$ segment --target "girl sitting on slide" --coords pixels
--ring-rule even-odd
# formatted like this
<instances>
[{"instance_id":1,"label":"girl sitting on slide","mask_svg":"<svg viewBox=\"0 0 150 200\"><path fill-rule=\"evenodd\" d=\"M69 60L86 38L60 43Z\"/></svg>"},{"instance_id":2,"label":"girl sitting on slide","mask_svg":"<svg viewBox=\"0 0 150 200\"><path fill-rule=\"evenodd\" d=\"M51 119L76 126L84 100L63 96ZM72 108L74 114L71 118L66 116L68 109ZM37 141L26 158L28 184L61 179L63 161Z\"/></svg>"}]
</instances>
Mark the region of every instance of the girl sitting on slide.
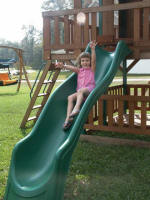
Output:
<instances>
[{"instance_id":1,"label":"girl sitting on slide","mask_svg":"<svg viewBox=\"0 0 150 200\"><path fill-rule=\"evenodd\" d=\"M71 94L68 98L67 114L63 127L64 130L67 130L72 125L73 119L80 111L81 104L82 104L85 99L95 87L95 81L94 77L95 75L96 61L96 57L95 50L96 42L94 41L93 40L90 44L91 52L91 56L88 52L84 52L80 54L77 60L78 67L67 65L62 64L64 63L59 62L56 64L56 68L58 68L70 70L76 73L77 73L77 88L75 93ZM74 102L76 102L75 105L74 107Z\"/></svg>"}]
</instances>

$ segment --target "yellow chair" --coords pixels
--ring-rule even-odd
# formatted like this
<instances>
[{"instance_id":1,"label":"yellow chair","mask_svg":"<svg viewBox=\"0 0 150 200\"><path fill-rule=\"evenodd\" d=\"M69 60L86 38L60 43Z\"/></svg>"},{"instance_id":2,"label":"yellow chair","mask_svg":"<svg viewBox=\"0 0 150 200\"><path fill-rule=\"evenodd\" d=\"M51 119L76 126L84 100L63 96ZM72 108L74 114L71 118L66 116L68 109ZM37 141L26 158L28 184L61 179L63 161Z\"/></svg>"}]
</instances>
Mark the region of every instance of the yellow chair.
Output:
<instances>
[{"instance_id":1,"label":"yellow chair","mask_svg":"<svg viewBox=\"0 0 150 200\"><path fill-rule=\"evenodd\" d=\"M3 86L15 84L19 81L17 80L11 80L8 74L9 73L1 73L0 76L0 86Z\"/></svg>"}]
</instances>

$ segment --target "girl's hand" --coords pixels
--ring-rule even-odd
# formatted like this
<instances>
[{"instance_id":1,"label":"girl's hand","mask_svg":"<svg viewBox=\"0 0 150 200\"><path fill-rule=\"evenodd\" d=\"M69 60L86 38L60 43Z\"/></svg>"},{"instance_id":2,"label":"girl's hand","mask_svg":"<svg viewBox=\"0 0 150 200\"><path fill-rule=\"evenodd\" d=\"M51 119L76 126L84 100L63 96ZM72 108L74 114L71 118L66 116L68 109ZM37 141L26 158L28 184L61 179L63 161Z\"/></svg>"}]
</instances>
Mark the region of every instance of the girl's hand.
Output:
<instances>
[{"instance_id":1,"label":"girl's hand","mask_svg":"<svg viewBox=\"0 0 150 200\"><path fill-rule=\"evenodd\" d=\"M63 69L64 68L64 64L61 62L59 62L55 64L56 68L58 68Z\"/></svg>"},{"instance_id":2,"label":"girl's hand","mask_svg":"<svg viewBox=\"0 0 150 200\"><path fill-rule=\"evenodd\" d=\"M95 50L95 48L97 44L98 43L94 40L95 41L91 41L90 44L90 48L94 50Z\"/></svg>"}]
</instances>

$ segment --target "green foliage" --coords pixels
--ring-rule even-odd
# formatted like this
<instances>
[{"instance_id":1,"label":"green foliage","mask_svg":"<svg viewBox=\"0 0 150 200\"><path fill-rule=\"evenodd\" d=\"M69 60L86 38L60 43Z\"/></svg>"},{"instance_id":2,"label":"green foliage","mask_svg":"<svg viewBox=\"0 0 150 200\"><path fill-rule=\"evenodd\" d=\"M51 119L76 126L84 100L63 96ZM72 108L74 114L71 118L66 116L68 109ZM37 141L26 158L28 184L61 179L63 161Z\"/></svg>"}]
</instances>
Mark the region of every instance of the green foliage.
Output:
<instances>
[{"instance_id":1,"label":"green foliage","mask_svg":"<svg viewBox=\"0 0 150 200\"><path fill-rule=\"evenodd\" d=\"M57 10L68 9L73 8L73 0L44 0L42 5L42 9L45 10Z\"/></svg>"}]
</instances>

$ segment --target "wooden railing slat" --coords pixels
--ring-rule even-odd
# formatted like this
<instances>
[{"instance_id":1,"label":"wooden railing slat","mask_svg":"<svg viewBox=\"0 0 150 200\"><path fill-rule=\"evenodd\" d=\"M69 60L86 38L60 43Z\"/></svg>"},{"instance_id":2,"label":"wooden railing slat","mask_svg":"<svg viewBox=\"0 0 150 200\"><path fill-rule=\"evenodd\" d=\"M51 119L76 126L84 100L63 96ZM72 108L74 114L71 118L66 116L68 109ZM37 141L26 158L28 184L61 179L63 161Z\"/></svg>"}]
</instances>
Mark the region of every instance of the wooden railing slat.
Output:
<instances>
[{"instance_id":1,"label":"wooden railing slat","mask_svg":"<svg viewBox=\"0 0 150 200\"><path fill-rule=\"evenodd\" d=\"M118 114L119 118L118 121L118 125L119 127L123 127L123 123L124 125L123 120L123 116L124 112L123 105L124 105L122 100L119 100L118 103Z\"/></svg>"},{"instance_id":2,"label":"wooden railing slat","mask_svg":"<svg viewBox=\"0 0 150 200\"><path fill-rule=\"evenodd\" d=\"M55 41L55 45L59 45L60 43L60 38L59 25L59 17L57 17L59 16L55 17L54 24L54 31Z\"/></svg>"},{"instance_id":3,"label":"wooden railing slat","mask_svg":"<svg viewBox=\"0 0 150 200\"><path fill-rule=\"evenodd\" d=\"M146 109L147 111L146 106L146 102L141 102L141 127L142 129L146 129L146 117L147 119L146 114Z\"/></svg>"},{"instance_id":4,"label":"wooden railing slat","mask_svg":"<svg viewBox=\"0 0 150 200\"><path fill-rule=\"evenodd\" d=\"M92 40L96 40L96 34L97 36L96 31L96 26L97 22L96 13L91 13L92 19L92 24L91 37Z\"/></svg>"},{"instance_id":5,"label":"wooden railing slat","mask_svg":"<svg viewBox=\"0 0 150 200\"><path fill-rule=\"evenodd\" d=\"M114 104L113 100L109 100L108 103L108 108L107 112L108 118L108 126L112 126L113 124L113 114L114 108L113 104L114 106L113 102Z\"/></svg>"},{"instance_id":6,"label":"wooden railing slat","mask_svg":"<svg viewBox=\"0 0 150 200\"><path fill-rule=\"evenodd\" d=\"M103 124L103 102L100 98L98 101L98 124L101 125Z\"/></svg>"},{"instance_id":7,"label":"wooden railing slat","mask_svg":"<svg viewBox=\"0 0 150 200\"><path fill-rule=\"evenodd\" d=\"M84 44L87 45L87 43L88 43L90 39L89 38L89 13L87 13L86 16L86 21L84 27Z\"/></svg>"},{"instance_id":8,"label":"wooden railing slat","mask_svg":"<svg viewBox=\"0 0 150 200\"><path fill-rule=\"evenodd\" d=\"M69 44L70 42L70 28L69 19L67 15L65 15L64 18L64 42L65 44Z\"/></svg>"},{"instance_id":9,"label":"wooden railing slat","mask_svg":"<svg viewBox=\"0 0 150 200\"><path fill-rule=\"evenodd\" d=\"M129 103L129 124L132 128L134 125L134 103L135 102L131 101Z\"/></svg>"},{"instance_id":10,"label":"wooden railing slat","mask_svg":"<svg viewBox=\"0 0 150 200\"><path fill-rule=\"evenodd\" d=\"M92 108L88 116L88 123L92 125L93 125L93 121L94 123L93 118L93 108Z\"/></svg>"}]
</instances>

